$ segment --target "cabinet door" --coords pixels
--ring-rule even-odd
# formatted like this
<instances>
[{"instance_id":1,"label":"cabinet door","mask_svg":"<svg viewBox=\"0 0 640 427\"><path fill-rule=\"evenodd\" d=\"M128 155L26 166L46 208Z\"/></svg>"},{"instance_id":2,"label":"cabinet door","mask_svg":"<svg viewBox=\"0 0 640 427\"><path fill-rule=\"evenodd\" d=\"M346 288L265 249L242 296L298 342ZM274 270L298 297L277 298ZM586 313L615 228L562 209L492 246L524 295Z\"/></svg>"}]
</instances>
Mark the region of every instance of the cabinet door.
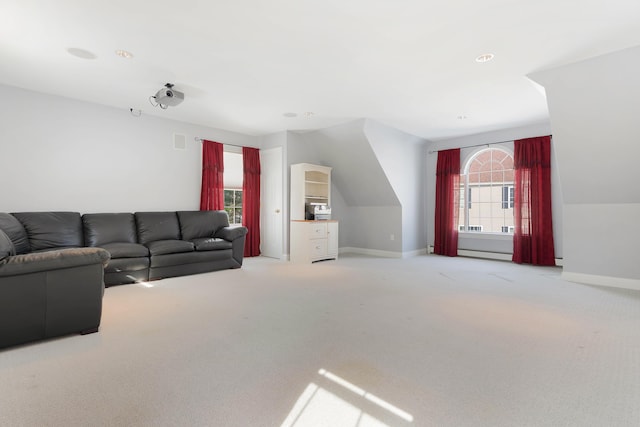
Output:
<instances>
[{"instance_id":1,"label":"cabinet door","mask_svg":"<svg viewBox=\"0 0 640 427\"><path fill-rule=\"evenodd\" d=\"M337 257L338 252L339 248L339 236L338 232L339 228L339 222L330 222L326 225L328 226L327 243L327 251L328 255Z\"/></svg>"}]
</instances>

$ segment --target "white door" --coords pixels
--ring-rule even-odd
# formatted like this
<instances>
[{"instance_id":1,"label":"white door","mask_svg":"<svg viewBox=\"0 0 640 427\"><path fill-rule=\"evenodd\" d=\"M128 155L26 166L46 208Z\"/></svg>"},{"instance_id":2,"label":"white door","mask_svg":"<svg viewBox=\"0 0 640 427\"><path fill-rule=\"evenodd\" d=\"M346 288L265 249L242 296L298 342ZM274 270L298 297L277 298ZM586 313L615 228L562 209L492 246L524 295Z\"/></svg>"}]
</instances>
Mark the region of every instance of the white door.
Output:
<instances>
[{"instance_id":1,"label":"white door","mask_svg":"<svg viewBox=\"0 0 640 427\"><path fill-rule=\"evenodd\" d=\"M283 178L282 147L276 147L260 151L261 173L261 255L280 259L283 254Z\"/></svg>"}]
</instances>

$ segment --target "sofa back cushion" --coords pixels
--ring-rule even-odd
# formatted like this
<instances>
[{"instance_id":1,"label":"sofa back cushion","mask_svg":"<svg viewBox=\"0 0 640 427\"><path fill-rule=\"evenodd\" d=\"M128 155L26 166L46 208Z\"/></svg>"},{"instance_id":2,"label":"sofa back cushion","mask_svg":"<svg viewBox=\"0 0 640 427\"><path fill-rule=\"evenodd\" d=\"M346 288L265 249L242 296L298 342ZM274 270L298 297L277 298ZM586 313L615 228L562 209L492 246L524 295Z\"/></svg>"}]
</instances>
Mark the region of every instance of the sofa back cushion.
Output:
<instances>
[{"instance_id":1,"label":"sofa back cushion","mask_svg":"<svg viewBox=\"0 0 640 427\"><path fill-rule=\"evenodd\" d=\"M11 256L15 255L15 249L13 244L10 238L0 229L0 263L5 259Z\"/></svg>"},{"instance_id":2,"label":"sofa back cushion","mask_svg":"<svg viewBox=\"0 0 640 427\"><path fill-rule=\"evenodd\" d=\"M21 212L23 213L12 213L22 224L28 235L31 251L35 251L63 247L82 247L84 242L81 215L77 212Z\"/></svg>"},{"instance_id":3,"label":"sofa back cushion","mask_svg":"<svg viewBox=\"0 0 640 427\"><path fill-rule=\"evenodd\" d=\"M24 254L30 252L31 250L27 234L22 224L15 217L8 213L0 213L0 229L12 240L16 254Z\"/></svg>"},{"instance_id":4,"label":"sofa back cushion","mask_svg":"<svg viewBox=\"0 0 640 427\"><path fill-rule=\"evenodd\" d=\"M179 224L176 212L136 212L135 216L139 242L145 244L153 241L177 239L181 239Z\"/></svg>"},{"instance_id":5,"label":"sofa back cushion","mask_svg":"<svg viewBox=\"0 0 640 427\"><path fill-rule=\"evenodd\" d=\"M218 229L229 225L227 212L223 210L216 211L177 211L181 232L183 240L190 240L200 238L212 237Z\"/></svg>"},{"instance_id":6,"label":"sofa back cushion","mask_svg":"<svg viewBox=\"0 0 640 427\"><path fill-rule=\"evenodd\" d=\"M111 243L137 243L137 235L134 215L131 213L97 213L93 214L84 214L82 217L84 233L85 245L93 247L100 246Z\"/></svg>"}]
</instances>

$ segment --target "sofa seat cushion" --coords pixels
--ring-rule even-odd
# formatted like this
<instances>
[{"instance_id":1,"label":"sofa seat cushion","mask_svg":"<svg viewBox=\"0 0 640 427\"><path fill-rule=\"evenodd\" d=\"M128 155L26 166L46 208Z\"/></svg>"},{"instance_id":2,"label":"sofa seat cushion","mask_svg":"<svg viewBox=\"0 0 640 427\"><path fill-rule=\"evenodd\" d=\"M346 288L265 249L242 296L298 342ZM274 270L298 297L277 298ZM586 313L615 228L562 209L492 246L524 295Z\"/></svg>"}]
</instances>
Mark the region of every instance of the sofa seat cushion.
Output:
<instances>
[{"instance_id":1,"label":"sofa seat cushion","mask_svg":"<svg viewBox=\"0 0 640 427\"><path fill-rule=\"evenodd\" d=\"M109 243L99 246L105 249L110 253L112 259L123 258L128 258L145 257L149 256L149 249L143 245L135 243Z\"/></svg>"},{"instance_id":2,"label":"sofa seat cushion","mask_svg":"<svg viewBox=\"0 0 640 427\"><path fill-rule=\"evenodd\" d=\"M217 238L199 238L190 240L194 245L196 251L205 251L227 249L232 249L232 242Z\"/></svg>"},{"instance_id":3,"label":"sofa seat cushion","mask_svg":"<svg viewBox=\"0 0 640 427\"><path fill-rule=\"evenodd\" d=\"M136 258L123 258L111 259L109 263L105 269L105 273L115 273L137 271L148 269L150 264L149 257L138 257Z\"/></svg>"},{"instance_id":4,"label":"sofa seat cushion","mask_svg":"<svg viewBox=\"0 0 640 427\"><path fill-rule=\"evenodd\" d=\"M232 250L217 250L215 251L197 251L182 253L169 254L154 256L150 258L150 266L151 270L164 267L179 266L184 266L184 272L189 269L189 265L201 263L210 263L220 261L230 260ZM157 277L150 273L150 278Z\"/></svg>"},{"instance_id":5,"label":"sofa seat cushion","mask_svg":"<svg viewBox=\"0 0 640 427\"><path fill-rule=\"evenodd\" d=\"M172 240L160 240L147 243L146 246L148 247L149 251L152 256L157 255L173 254L175 253L194 252L194 245L192 242L180 240Z\"/></svg>"}]
</instances>

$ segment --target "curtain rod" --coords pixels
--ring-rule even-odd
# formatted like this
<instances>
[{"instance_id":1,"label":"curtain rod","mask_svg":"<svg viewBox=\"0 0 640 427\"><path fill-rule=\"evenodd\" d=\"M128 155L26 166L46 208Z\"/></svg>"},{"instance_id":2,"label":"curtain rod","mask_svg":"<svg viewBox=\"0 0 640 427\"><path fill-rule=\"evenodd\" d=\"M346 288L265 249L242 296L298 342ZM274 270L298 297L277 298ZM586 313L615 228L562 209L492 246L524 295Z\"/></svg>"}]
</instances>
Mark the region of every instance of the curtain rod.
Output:
<instances>
[{"instance_id":1,"label":"curtain rod","mask_svg":"<svg viewBox=\"0 0 640 427\"><path fill-rule=\"evenodd\" d=\"M243 148L244 146L232 144L223 143L221 144L226 145L234 147ZM199 137L197 137L197 136L193 139L196 141L201 143L206 139Z\"/></svg>"},{"instance_id":2,"label":"curtain rod","mask_svg":"<svg viewBox=\"0 0 640 427\"><path fill-rule=\"evenodd\" d=\"M506 143L513 142L516 140L514 139L510 140L508 140L496 142L472 145L460 147L455 147L462 149L467 148L471 148L485 146L489 147L491 145ZM428 152L429 154L436 153L440 151L445 151L449 149L442 149L440 150L433 150ZM547 135L550 136L552 139L552 135Z\"/></svg>"},{"instance_id":3,"label":"curtain rod","mask_svg":"<svg viewBox=\"0 0 640 427\"><path fill-rule=\"evenodd\" d=\"M485 146L489 147L491 145L500 144L509 142L513 142L515 140L507 140L505 141L493 142L489 143L479 144L466 146L460 147L455 147L461 149ZM440 151L445 151L449 149L442 149L440 150L433 150L428 152L429 154L436 153Z\"/></svg>"}]
</instances>

